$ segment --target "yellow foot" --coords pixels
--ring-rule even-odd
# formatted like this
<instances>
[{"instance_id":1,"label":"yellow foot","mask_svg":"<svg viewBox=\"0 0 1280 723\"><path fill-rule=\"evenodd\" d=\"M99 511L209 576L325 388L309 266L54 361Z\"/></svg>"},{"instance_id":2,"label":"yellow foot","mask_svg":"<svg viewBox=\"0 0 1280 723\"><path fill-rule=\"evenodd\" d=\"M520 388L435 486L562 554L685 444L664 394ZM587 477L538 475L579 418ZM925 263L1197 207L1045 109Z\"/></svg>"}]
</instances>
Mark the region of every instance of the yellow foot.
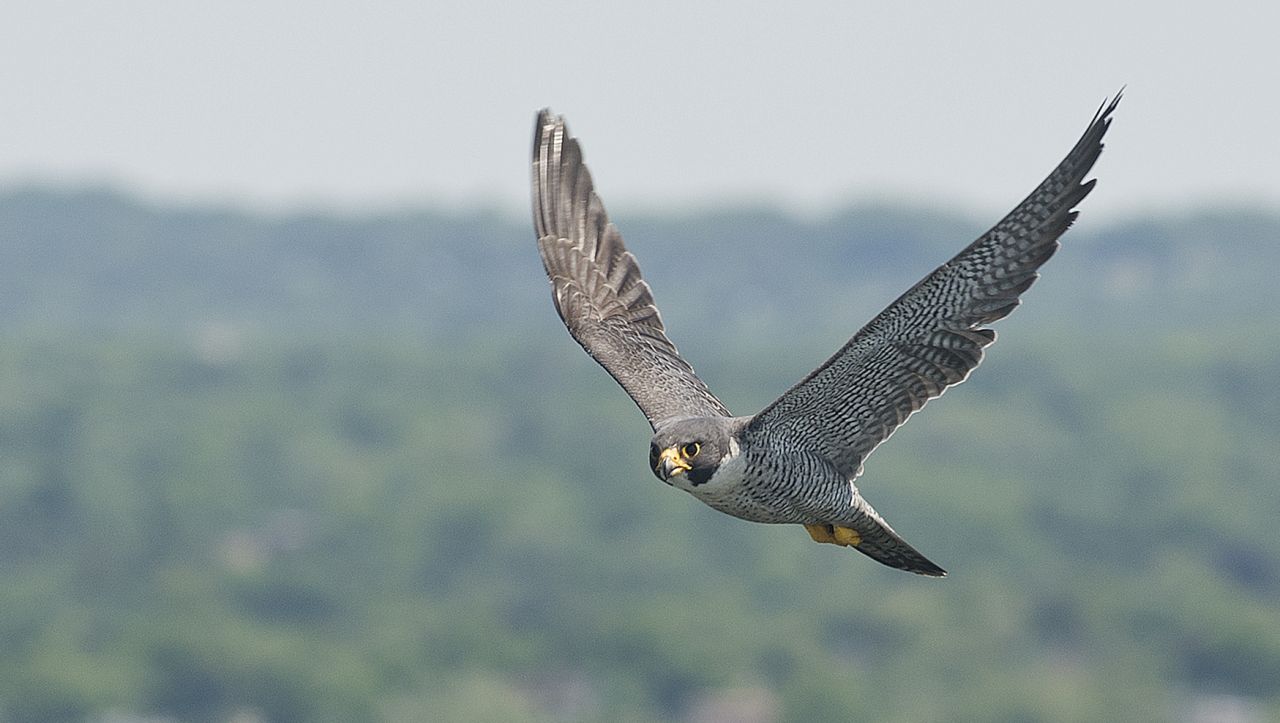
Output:
<instances>
[{"instance_id":1,"label":"yellow foot","mask_svg":"<svg viewBox=\"0 0 1280 723\"><path fill-rule=\"evenodd\" d=\"M835 526L833 535L837 543L846 546L858 547L862 541L860 534L854 529L847 527Z\"/></svg>"},{"instance_id":2,"label":"yellow foot","mask_svg":"<svg viewBox=\"0 0 1280 723\"><path fill-rule=\"evenodd\" d=\"M805 528L815 542L824 543L839 544L833 534L833 526L825 524L804 524Z\"/></svg>"},{"instance_id":3,"label":"yellow foot","mask_svg":"<svg viewBox=\"0 0 1280 723\"><path fill-rule=\"evenodd\" d=\"M804 524L805 528L815 542L857 547L863 540L859 533L852 528L827 524Z\"/></svg>"}]
</instances>

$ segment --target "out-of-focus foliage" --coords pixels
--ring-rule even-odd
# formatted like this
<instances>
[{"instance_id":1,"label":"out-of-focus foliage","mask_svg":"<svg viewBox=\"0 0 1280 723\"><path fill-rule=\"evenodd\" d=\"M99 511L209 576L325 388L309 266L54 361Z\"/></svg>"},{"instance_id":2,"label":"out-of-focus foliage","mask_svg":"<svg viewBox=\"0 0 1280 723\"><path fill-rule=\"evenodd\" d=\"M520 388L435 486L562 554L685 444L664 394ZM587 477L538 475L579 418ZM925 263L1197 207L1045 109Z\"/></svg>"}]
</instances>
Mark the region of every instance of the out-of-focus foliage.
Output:
<instances>
[{"instance_id":1,"label":"out-of-focus foliage","mask_svg":"<svg viewBox=\"0 0 1280 723\"><path fill-rule=\"evenodd\" d=\"M1280 390L1280 300L1267 270L1280 262L1280 219L1254 214L1210 214L1074 230L972 380L929 407L869 461L861 488L901 533L952 573L939 582L888 570L851 551L813 544L800 528L759 526L727 518L660 484L645 468L648 427L622 392L575 347L554 316L526 225L497 215L391 214L380 217L256 217L228 210L158 208L107 193L58 194L24 189L0 199L0 720L102 720L154 715L189 721L258 720L1139 720L1207 717L1224 710L1261 720L1280 715ZM674 340L733 409L744 413L774 398L908 285L982 230L970 220L914 210L859 208L808 224L760 210L619 221L653 284Z\"/></svg>"}]
</instances>

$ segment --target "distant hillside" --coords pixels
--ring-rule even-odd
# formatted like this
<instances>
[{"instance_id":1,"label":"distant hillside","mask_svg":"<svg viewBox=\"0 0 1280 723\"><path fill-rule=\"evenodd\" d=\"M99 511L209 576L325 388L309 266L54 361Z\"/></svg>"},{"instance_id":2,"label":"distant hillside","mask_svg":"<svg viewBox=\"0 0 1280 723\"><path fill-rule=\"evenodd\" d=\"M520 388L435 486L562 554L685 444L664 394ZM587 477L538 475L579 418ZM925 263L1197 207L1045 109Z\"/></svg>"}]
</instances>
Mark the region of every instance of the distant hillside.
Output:
<instances>
[{"instance_id":1,"label":"distant hillside","mask_svg":"<svg viewBox=\"0 0 1280 723\"><path fill-rule=\"evenodd\" d=\"M525 218L424 209L378 215L256 214L232 209L152 205L110 190L57 191L21 187L0 192L0 329L68 329L165 328L215 321L297 329L380 328L399 333L445 333L546 320L545 290L529 223ZM775 211L743 208L661 217L614 214L666 310L677 309L687 330L724 328L727 321L760 315L813 317L815 304L843 303L823 317L839 329L858 324L995 221L927 209L886 206L855 206L810 223ZM1253 211L1208 211L1101 227L1089 221L1086 201L1082 221L1065 237L1066 249L1044 270L1048 280L1030 296L1042 315L1060 313L1102 324L1118 308L1136 324L1176 324L1222 314L1274 314L1278 309L1271 270L1280 264L1280 216Z\"/></svg>"},{"instance_id":2,"label":"distant hillside","mask_svg":"<svg viewBox=\"0 0 1280 723\"><path fill-rule=\"evenodd\" d=\"M783 526L754 525L722 515L663 485L646 470L647 425L617 386L570 341L552 309L527 218L421 210L386 215L254 214L230 209L156 206L112 192L16 189L0 194L0 656L0 721L226 720L671 721L840 721L872 716L884 721L1280 720L1280 500L1275 483L1280 461L1280 331L1275 277L1280 216L1221 210L1100 227L1085 214L1020 311L997 326L1004 336L973 379L930 406L869 460L861 490L910 541L952 571L943 581L902 574ZM673 217L615 215L653 285L674 340L731 409L748 414L820 362L870 316L993 222L918 208L864 206L808 223L774 212L739 208Z\"/></svg>"}]
</instances>

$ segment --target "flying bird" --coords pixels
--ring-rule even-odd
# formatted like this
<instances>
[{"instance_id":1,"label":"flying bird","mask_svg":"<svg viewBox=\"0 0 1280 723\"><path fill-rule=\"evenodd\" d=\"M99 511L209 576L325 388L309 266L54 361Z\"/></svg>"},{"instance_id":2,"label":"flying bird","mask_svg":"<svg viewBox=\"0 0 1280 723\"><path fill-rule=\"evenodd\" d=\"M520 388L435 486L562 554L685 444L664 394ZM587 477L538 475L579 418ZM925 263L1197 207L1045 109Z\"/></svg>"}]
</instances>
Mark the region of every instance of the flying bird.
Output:
<instances>
[{"instance_id":1,"label":"flying bird","mask_svg":"<svg viewBox=\"0 0 1280 723\"><path fill-rule=\"evenodd\" d=\"M722 512L753 522L802 524L814 541L852 547L884 565L938 578L947 573L912 547L870 506L855 484L867 456L926 402L966 379L997 335L987 325L1009 314L1038 276L1037 269L1050 258L1097 180L1083 181L1103 149L1103 139L1120 96L1102 105L1077 143L1046 179L1002 220L880 312L830 358L757 414L734 417L698 376L668 338L650 288L595 191L577 139L570 135L563 118L545 109L537 115L532 152L532 194L534 226L556 309L571 335L629 394L653 427L648 463L656 476Z\"/></svg>"}]
</instances>

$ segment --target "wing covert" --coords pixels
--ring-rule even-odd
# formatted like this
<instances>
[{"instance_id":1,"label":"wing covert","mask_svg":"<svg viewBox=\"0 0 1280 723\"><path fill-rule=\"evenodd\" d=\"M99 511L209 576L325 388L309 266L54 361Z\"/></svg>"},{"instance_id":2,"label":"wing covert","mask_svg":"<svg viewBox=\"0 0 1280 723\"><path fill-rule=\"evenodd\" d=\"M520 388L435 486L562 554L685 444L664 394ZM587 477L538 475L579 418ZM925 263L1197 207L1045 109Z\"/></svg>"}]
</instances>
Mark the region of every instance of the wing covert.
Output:
<instances>
[{"instance_id":1,"label":"wing covert","mask_svg":"<svg viewBox=\"0 0 1280 723\"><path fill-rule=\"evenodd\" d=\"M1070 153L1025 200L964 250L916 284L867 324L838 352L752 419L745 432L754 435L785 435L787 443L814 450L837 465L851 479L859 475L866 456L930 399L963 380L982 361L984 348L996 340L995 332L982 326L1008 315L1019 303L1019 297L1038 277L1037 269L1057 251L1059 238L1076 218L1075 206L1092 190L1095 180L1083 181L1104 147L1102 142L1121 95L1103 105Z\"/></svg>"},{"instance_id":2,"label":"wing covert","mask_svg":"<svg viewBox=\"0 0 1280 723\"><path fill-rule=\"evenodd\" d=\"M728 411L703 383L667 337L649 286L642 278L637 260L626 248L616 227L610 221L594 187L577 140L569 135L563 119L544 108L537 116L532 159L533 222L543 263L551 283L554 305L572 336L627 392L655 428L665 419L688 416L728 416Z\"/></svg>"}]
</instances>

